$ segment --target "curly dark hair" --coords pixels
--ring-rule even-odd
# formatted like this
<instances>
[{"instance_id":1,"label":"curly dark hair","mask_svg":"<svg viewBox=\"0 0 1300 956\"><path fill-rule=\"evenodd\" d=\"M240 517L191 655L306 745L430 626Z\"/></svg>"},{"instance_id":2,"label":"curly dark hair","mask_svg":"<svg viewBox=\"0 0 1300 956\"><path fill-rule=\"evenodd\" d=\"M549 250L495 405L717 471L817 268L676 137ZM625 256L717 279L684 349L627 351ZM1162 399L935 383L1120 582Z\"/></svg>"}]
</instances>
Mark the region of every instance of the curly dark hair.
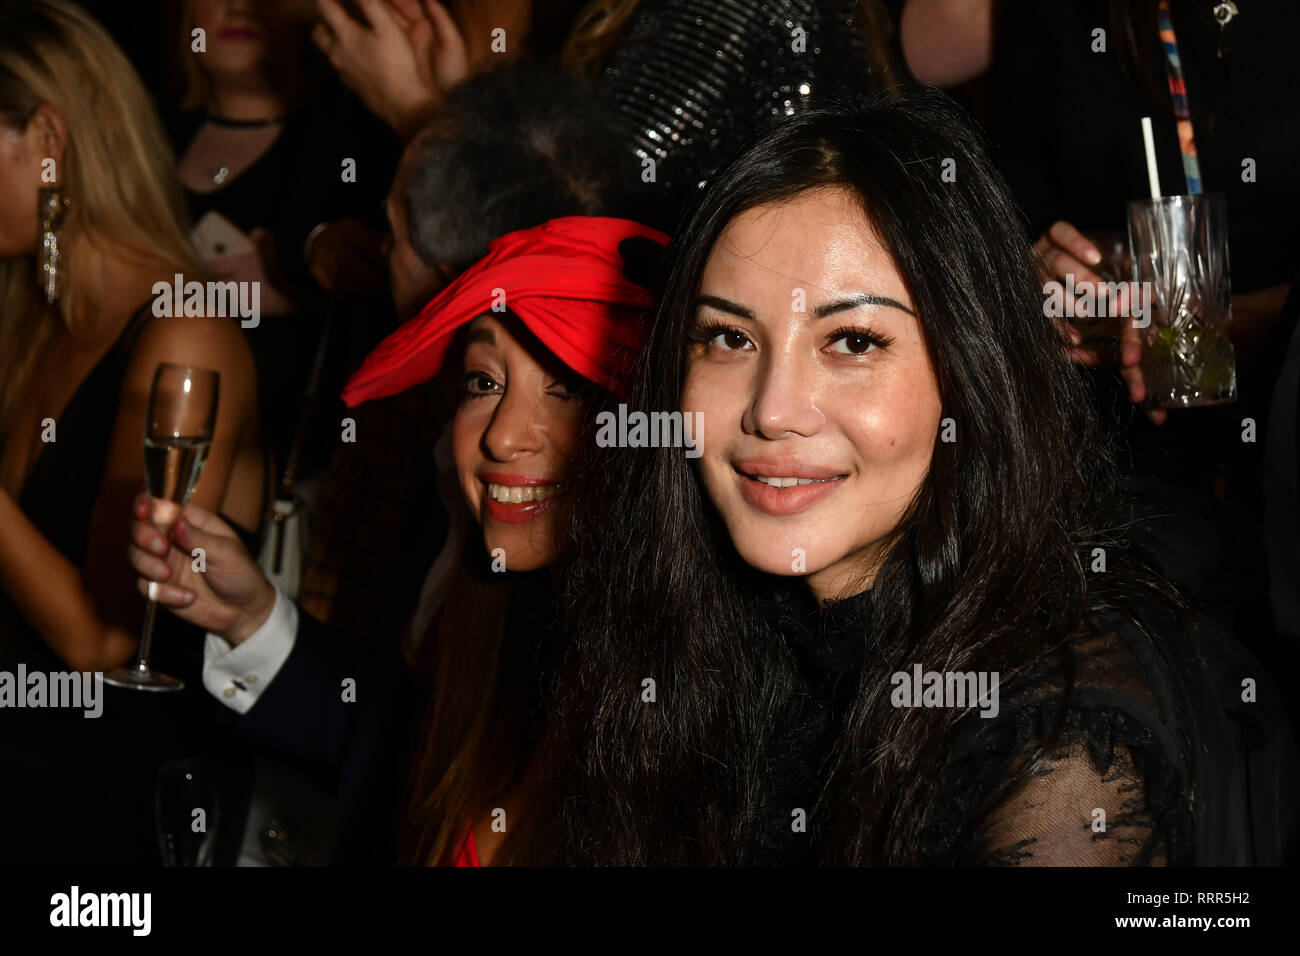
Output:
<instances>
[{"instance_id":1,"label":"curly dark hair","mask_svg":"<svg viewBox=\"0 0 1300 956\"><path fill-rule=\"evenodd\" d=\"M405 198L412 245L425 262L464 269L483 256L491 239L562 216L626 214L628 185L638 181L630 152L612 136L604 102L588 83L535 64L505 64L469 80L451 92L436 120L416 138L405 185Z\"/></svg>"}]
</instances>

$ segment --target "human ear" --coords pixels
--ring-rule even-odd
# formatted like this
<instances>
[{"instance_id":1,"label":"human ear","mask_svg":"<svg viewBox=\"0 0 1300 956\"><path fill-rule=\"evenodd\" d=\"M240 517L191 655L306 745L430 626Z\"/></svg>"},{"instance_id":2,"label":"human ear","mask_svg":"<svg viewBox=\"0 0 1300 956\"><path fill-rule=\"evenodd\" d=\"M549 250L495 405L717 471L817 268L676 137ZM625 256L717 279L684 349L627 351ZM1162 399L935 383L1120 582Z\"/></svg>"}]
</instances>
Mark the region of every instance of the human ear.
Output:
<instances>
[{"instance_id":1,"label":"human ear","mask_svg":"<svg viewBox=\"0 0 1300 956\"><path fill-rule=\"evenodd\" d=\"M52 157L56 170L56 179L61 181L63 177L57 174L57 169L62 163L68 140L68 125L65 117L57 108L47 103L42 103L33 112L29 119L24 133L30 150L43 161Z\"/></svg>"}]
</instances>

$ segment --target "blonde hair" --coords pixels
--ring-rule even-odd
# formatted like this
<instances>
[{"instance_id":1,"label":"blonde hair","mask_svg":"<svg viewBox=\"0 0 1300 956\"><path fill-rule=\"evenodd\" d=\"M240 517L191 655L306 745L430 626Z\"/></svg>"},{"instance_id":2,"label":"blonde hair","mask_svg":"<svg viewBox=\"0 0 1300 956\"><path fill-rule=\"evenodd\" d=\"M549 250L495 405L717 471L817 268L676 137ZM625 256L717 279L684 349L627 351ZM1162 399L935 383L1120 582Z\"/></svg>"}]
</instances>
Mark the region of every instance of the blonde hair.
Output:
<instances>
[{"instance_id":1,"label":"blonde hair","mask_svg":"<svg viewBox=\"0 0 1300 956\"><path fill-rule=\"evenodd\" d=\"M71 201L61 231L63 290L54 306L46 302L32 261L26 258L0 261L0 440L9 433L13 408L28 383L35 362L58 320L66 325L78 292L77 261L67 256L75 238L120 250L144 263L165 263L194 276L204 272L187 239L188 221L169 144L144 87L124 54L96 21L67 0L24 2L0 15L0 123L23 130L38 107L46 103L64 115L68 130L66 147L57 171L57 189Z\"/></svg>"}]
</instances>

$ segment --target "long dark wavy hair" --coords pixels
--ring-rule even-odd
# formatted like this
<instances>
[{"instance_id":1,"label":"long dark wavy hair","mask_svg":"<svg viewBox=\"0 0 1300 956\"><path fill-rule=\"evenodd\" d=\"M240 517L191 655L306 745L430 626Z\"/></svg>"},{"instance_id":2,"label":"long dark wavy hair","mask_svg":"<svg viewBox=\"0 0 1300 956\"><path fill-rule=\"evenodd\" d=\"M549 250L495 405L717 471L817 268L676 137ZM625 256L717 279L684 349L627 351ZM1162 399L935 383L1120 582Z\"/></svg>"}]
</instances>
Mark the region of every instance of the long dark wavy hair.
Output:
<instances>
[{"instance_id":1,"label":"long dark wavy hair","mask_svg":"<svg viewBox=\"0 0 1300 956\"><path fill-rule=\"evenodd\" d=\"M921 863L941 766L967 711L891 707L886 674L920 661L942 661L947 670L999 671L1004 681L1068 650L1066 641L1088 630L1092 616L1141 595L1178 599L1101 516L1115 513L1116 472L1080 377L1064 356L1062 338L1043 313L1041 280L1024 223L979 136L951 101L935 91L812 110L783 120L748 145L700 192L674 240L662 303L627 402L646 411L679 409L700 278L719 235L742 212L822 187L840 187L856 197L912 295L955 442L936 441L929 470L901 522L873 584L878 659L864 668L837 739L820 770L815 844L824 863ZM571 525L563 598L572 631L569 664L555 700L581 738L570 743L575 777L561 793L559 812L568 860L616 865L754 863L760 832L772 825L772 749L798 710L801 685L792 652L775 627L769 595L790 582L759 573L742 562L681 449L592 448ZM1089 571L1093 547L1107 548L1108 573ZM1001 792L1003 798L1029 775L1027 764ZM655 680L655 703L642 699L645 679Z\"/></svg>"}]
</instances>

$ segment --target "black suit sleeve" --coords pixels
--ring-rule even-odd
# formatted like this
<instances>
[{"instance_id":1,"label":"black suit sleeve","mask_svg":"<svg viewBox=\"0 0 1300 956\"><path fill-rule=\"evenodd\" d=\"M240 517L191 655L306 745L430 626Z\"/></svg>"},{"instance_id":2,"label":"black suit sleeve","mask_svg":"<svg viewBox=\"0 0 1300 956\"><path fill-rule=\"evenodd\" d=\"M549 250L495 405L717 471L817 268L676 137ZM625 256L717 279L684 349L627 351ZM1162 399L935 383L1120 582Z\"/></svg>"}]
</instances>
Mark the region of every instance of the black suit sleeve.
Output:
<instances>
[{"instance_id":1,"label":"black suit sleeve","mask_svg":"<svg viewBox=\"0 0 1300 956\"><path fill-rule=\"evenodd\" d=\"M219 720L268 755L302 768L330 792L337 792L339 803L334 855L337 862L391 864L395 856L398 821L406 795L404 783L423 698L420 686L398 656L394 641L360 640L323 624L300 608L295 644L290 656L250 710L242 715L219 704Z\"/></svg>"}]
</instances>

